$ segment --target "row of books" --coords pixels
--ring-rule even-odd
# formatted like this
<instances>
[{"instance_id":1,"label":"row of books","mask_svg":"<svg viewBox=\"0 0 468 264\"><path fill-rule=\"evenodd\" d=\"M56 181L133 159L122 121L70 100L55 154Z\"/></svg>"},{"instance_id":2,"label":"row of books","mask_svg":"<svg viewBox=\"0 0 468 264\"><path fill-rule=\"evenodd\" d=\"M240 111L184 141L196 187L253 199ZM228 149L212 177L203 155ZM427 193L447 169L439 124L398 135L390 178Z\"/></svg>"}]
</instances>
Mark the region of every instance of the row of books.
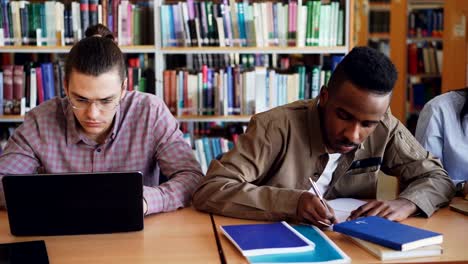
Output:
<instances>
[{"instance_id":1,"label":"row of books","mask_svg":"<svg viewBox=\"0 0 468 264\"><path fill-rule=\"evenodd\" d=\"M443 16L443 9L416 9L409 12L408 23L408 31L409 37L442 37L443 33Z\"/></svg>"},{"instance_id":2,"label":"row of books","mask_svg":"<svg viewBox=\"0 0 468 264\"><path fill-rule=\"evenodd\" d=\"M214 159L221 157L225 153L234 147L234 143L224 138L217 137L211 138L213 137L202 137L194 140L194 154L198 162L200 163L203 173L206 173L210 163Z\"/></svg>"},{"instance_id":3,"label":"row of books","mask_svg":"<svg viewBox=\"0 0 468 264\"><path fill-rule=\"evenodd\" d=\"M280 54L248 54L231 53L227 54L188 54L184 65L184 63L166 68L178 68L183 67L192 70L201 71L202 67L205 65L211 68L225 68L231 65L239 65L244 68L261 67L265 67L285 70L289 69L292 65L299 64L316 64L320 63L320 56L312 54L306 55L294 54L296 55ZM323 56L324 64L331 64L331 56ZM312 60L312 63L308 62ZM171 58L169 54L169 58Z\"/></svg>"},{"instance_id":4,"label":"row of books","mask_svg":"<svg viewBox=\"0 0 468 264\"><path fill-rule=\"evenodd\" d=\"M10 64L2 65L2 70L0 73L0 115L22 115L39 104L56 96L65 97L63 85L65 70L64 61L59 60L55 62L48 62L40 63L28 62L22 65L16 65ZM154 94L155 90L155 76L154 71L150 68L145 69L140 67L140 58L128 58L128 90L136 90L144 92L150 92Z\"/></svg>"},{"instance_id":5,"label":"row of books","mask_svg":"<svg viewBox=\"0 0 468 264\"><path fill-rule=\"evenodd\" d=\"M239 66L229 66L223 69L215 69L204 66L201 72L190 72L186 70L166 70L163 75L164 91L164 100L173 114L178 116L187 115L250 115L268 110L274 107L292 102L297 100L313 98L317 96L321 87L328 82L331 75L331 70L322 69L320 65L310 67L302 66L296 66L294 72L284 72L262 67L257 67L250 69L244 69Z\"/></svg>"},{"instance_id":6,"label":"row of books","mask_svg":"<svg viewBox=\"0 0 468 264\"><path fill-rule=\"evenodd\" d=\"M441 78L421 77L411 77L409 87L408 105L410 113L419 113L427 102L436 96L441 94Z\"/></svg>"},{"instance_id":7,"label":"row of books","mask_svg":"<svg viewBox=\"0 0 468 264\"><path fill-rule=\"evenodd\" d=\"M389 40L381 39L369 39L368 44L368 46L373 48L381 52L387 56L390 57L390 47Z\"/></svg>"},{"instance_id":8,"label":"row of books","mask_svg":"<svg viewBox=\"0 0 468 264\"><path fill-rule=\"evenodd\" d=\"M60 62L53 63L47 62L38 64L28 63L24 65L2 65L2 72L0 72L0 115L23 115L28 111L37 105L56 96L63 96L64 63Z\"/></svg>"},{"instance_id":9,"label":"row of books","mask_svg":"<svg viewBox=\"0 0 468 264\"><path fill-rule=\"evenodd\" d=\"M327 3L319 0L308 1L303 5L301 0L290 0L285 4L281 2L261 2L257 3L239 2L232 0L224 0L219 4L212 1L204 1L196 2L189 0L188 1L161 5L161 26L162 46L252 46L260 47L277 46L344 46L344 10L339 1L333 0Z\"/></svg>"},{"instance_id":10,"label":"row of books","mask_svg":"<svg viewBox=\"0 0 468 264\"><path fill-rule=\"evenodd\" d=\"M63 3L56 1L35 2L2 0L0 6L0 46L11 45L17 45L58 46L71 45L84 37L85 30L91 25L99 23L106 25L115 33L119 45L138 45L154 43L154 33L153 1L136 1L135 5L126 0L82 0Z\"/></svg>"},{"instance_id":11,"label":"row of books","mask_svg":"<svg viewBox=\"0 0 468 264\"><path fill-rule=\"evenodd\" d=\"M442 72L443 52L441 47L427 43L412 43L408 45L408 72L411 74L418 74L422 73L429 74L439 74Z\"/></svg>"},{"instance_id":12,"label":"row of books","mask_svg":"<svg viewBox=\"0 0 468 264\"><path fill-rule=\"evenodd\" d=\"M369 16L369 32L372 33L388 33L390 30L390 11L370 11Z\"/></svg>"}]
</instances>

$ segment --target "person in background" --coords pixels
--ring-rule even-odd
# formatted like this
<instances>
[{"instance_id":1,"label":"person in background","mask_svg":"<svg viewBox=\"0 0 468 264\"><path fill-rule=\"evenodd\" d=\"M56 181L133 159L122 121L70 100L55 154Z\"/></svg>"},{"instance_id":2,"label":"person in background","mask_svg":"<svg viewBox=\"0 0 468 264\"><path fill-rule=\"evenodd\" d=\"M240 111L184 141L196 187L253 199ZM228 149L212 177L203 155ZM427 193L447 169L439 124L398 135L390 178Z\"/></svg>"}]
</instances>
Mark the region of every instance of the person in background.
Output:
<instances>
[{"instance_id":1,"label":"person in background","mask_svg":"<svg viewBox=\"0 0 468 264\"><path fill-rule=\"evenodd\" d=\"M419 116L417 124L415 136L424 148L440 159L448 174L456 185L457 193L464 196L468 195L468 184L465 183L468 181L468 87L463 89L445 93L434 98L427 103L425 105Z\"/></svg>"},{"instance_id":2,"label":"person in background","mask_svg":"<svg viewBox=\"0 0 468 264\"><path fill-rule=\"evenodd\" d=\"M194 193L193 204L199 210L233 217L266 220L295 220L323 227L336 222L333 210L327 210L318 197L311 192L312 179L326 199L346 197L371 200L351 213L351 219L367 215L375 215L398 221L419 213L429 218L439 207L448 203L453 196L454 186L440 162L428 153L402 124L390 113L389 108L392 92L397 76L396 68L385 55L369 47L356 47L345 57L332 74L328 86L322 87L319 98L294 102L253 116L244 135L240 136L235 147L220 159L212 161L207 174ZM376 200L377 182L379 170L398 177L401 189L397 199L385 201Z\"/></svg>"},{"instance_id":3,"label":"person in background","mask_svg":"<svg viewBox=\"0 0 468 264\"><path fill-rule=\"evenodd\" d=\"M142 171L144 181L143 200L145 215L173 210L189 205L192 193L203 175L190 147L184 140L177 121L172 115L162 100L154 95L127 90L126 67L123 54L115 43L112 33L101 24L86 30L86 37L73 46L66 60L64 86L66 97L48 100L28 112L23 123L10 138L0 158L0 179L3 175L40 173ZM164 174L169 180L159 186L160 173ZM1 205L4 206L4 194L0 186Z\"/></svg>"}]
</instances>

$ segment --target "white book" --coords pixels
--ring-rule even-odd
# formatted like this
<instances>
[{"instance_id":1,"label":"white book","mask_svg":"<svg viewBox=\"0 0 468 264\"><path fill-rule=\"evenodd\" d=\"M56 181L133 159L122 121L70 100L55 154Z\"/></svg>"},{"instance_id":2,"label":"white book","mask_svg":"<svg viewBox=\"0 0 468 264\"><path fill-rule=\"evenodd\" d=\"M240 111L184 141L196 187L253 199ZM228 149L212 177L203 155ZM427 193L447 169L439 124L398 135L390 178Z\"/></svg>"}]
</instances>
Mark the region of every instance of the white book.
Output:
<instances>
[{"instance_id":1,"label":"white book","mask_svg":"<svg viewBox=\"0 0 468 264\"><path fill-rule=\"evenodd\" d=\"M256 67L255 70L255 113L258 113L263 112L267 110L266 97L266 84L267 86L266 77L266 68L264 67Z\"/></svg>"},{"instance_id":2,"label":"white book","mask_svg":"<svg viewBox=\"0 0 468 264\"><path fill-rule=\"evenodd\" d=\"M14 20L9 22L12 23L13 32L13 38L12 38L14 45L21 45L21 26L20 13L19 9L20 7L20 3L16 1L12 1L11 0L10 5L12 20Z\"/></svg>"},{"instance_id":3,"label":"white book","mask_svg":"<svg viewBox=\"0 0 468 264\"><path fill-rule=\"evenodd\" d=\"M223 76L223 88L222 86L223 92L223 115L225 115L225 116L229 115L228 102L228 78L227 73L224 73Z\"/></svg>"},{"instance_id":4,"label":"white book","mask_svg":"<svg viewBox=\"0 0 468 264\"><path fill-rule=\"evenodd\" d=\"M436 245L426 246L410 250L405 251L401 251L392 249L385 247L366 241L356 238L349 236L352 240L354 242L358 245L365 249L378 258L383 261L390 260L402 259L422 257L437 256L442 254L443 250L442 245Z\"/></svg>"},{"instance_id":5,"label":"white book","mask_svg":"<svg viewBox=\"0 0 468 264\"><path fill-rule=\"evenodd\" d=\"M206 157L205 153L202 139L197 139L194 141L196 152L197 150L197 157L199 158L199 162L203 173L206 174L208 168L207 164Z\"/></svg>"},{"instance_id":6,"label":"white book","mask_svg":"<svg viewBox=\"0 0 468 264\"><path fill-rule=\"evenodd\" d=\"M57 23L56 15L57 17L56 11L56 7L55 2L50 1L46 1L45 4L46 25L46 45L49 46L55 46L57 45L56 32L56 21Z\"/></svg>"},{"instance_id":7,"label":"white book","mask_svg":"<svg viewBox=\"0 0 468 264\"><path fill-rule=\"evenodd\" d=\"M30 101L29 106L30 104L30 109L33 109L35 106L36 108L37 100L37 88L36 73L36 69L33 67L31 67L30 72Z\"/></svg>"},{"instance_id":8,"label":"white book","mask_svg":"<svg viewBox=\"0 0 468 264\"><path fill-rule=\"evenodd\" d=\"M102 5L100 4L98 4L98 22L99 24L103 24L102 9Z\"/></svg>"},{"instance_id":9,"label":"white book","mask_svg":"<svg viewBox=\"0 0 468 264\"><path fill-rule=\"evenodd\" d=\"M306 19L308 14L307 7L305 6L300 6L300 8L298 8L298 17L305 18L304 21L300 22L297 23L297 32L296 45L299 47L303 47L305 46L306 36Z\"/></svg>"},{"instance_id":10,"label":"white book","mask_svg":"<svg viewBox=\"0 0 468 264\"><path fill-rule=\"evenodd\" d=\"M260 7L259 3L254 3L252 4L253 12L253 21L256 34L255 33L256 43L257 47L262 47L264 46L263 41L263 31L262 27L261 14Z\"/></svg>"},{"instance_id":11,"label":"white book","mask_svg":"<svg viewBox=\"0 0 468 264\"><path fill-rule=\"evenodd\" d=\"M73 2L71 3L72 11L72 26L73 34L75 42L76 42L81 39L82 36L81 23L80 3L78 2Z\"/></svg>"},{"instance_id":12,"label":"white book","mask_svg":"<svg viewBox=\"0 0 468 264\"><path fill-rule=\"evenodd\" d=\"M268 73L269 89L270 97L269 95L268 108L269 109L273 108L277 106L277 99L278 97L276 84L277 82L277 78L275 70L271 69Z\"/></svg>"},{"instance_id":13,"label":"white book","mask_svg":"<svg viewBox=\"0 0 468 264\"><path fill-rule=\"evenodd\" d=\"M181 11L183 25L184 31L185 46L191 46L191 39L189 26L188 22L189 20L188 7L186 2L179 2L179 4Z\"/></svg>"},{"instance_id":14,"label":"white book","mask_svg":"<svg viewBox=\"0 0 468 264\"><path fill-rule=\"evenodd\" d=\"M260 15L262 20L262 24L261 26L263 34L262 35L263 43L263 47L267 47L270 46L270 41L268 33L268 12L267 3L260 3Z\"/></svg>"},{"instance_id":15,"label":"white book","mask_svg":"<svg viewBox=\"0 0 468 264\"><path fill-rule=\"evenodd\" d=\"M59 39L56 38L56 45L65 46L65 42L64 29L65 31L64 22L64 13L65 9L64 8L64 4L59 2L55 2L55 9L56 17L55 15L56 32L56 36L59 36Z\"/></svg>"},{"instance_id":16,"label":"white book","mask_svg":"<svg viewBox=\"0 0 468 264\"><path fill-rule=\"evenodd\" d=\"M218 32L219 44L220 47L224 47L226 46L225 41L225 35L223 22L223 18L221 17L217 17L216 19L216 23Z\"/></svg>"}]
</instances>

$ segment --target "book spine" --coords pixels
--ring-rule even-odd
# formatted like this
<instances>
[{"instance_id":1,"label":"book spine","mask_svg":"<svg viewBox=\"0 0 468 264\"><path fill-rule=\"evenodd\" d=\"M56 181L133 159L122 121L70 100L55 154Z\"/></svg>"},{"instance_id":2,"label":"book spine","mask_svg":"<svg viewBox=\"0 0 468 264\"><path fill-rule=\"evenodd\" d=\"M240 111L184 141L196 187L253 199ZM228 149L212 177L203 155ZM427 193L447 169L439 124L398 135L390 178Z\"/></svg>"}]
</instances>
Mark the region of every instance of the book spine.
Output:
<instances>
[{"instance_id":1,"label":"book spine","mask_svg":"<svg viewBox=\"0 0 468 264\"><path fill-rule=\"evenodd\" d=\"M97 0L89 0L89 6L88 4L89 10L89 23L91 26L94 25L98 24L98 7L99 1Z\"/></svg>"},{"instance_id":2,"label":"book spine","mask_svg":"<svg viewBox=\"0 0 468 264\"><path fill-rule=\"evenodd\" d=\"M80 7L81 25L81 31L84 33L89 26L90 22L89 17L89 1L87 0L80 0Z\"/></svg>"}]
</instances>

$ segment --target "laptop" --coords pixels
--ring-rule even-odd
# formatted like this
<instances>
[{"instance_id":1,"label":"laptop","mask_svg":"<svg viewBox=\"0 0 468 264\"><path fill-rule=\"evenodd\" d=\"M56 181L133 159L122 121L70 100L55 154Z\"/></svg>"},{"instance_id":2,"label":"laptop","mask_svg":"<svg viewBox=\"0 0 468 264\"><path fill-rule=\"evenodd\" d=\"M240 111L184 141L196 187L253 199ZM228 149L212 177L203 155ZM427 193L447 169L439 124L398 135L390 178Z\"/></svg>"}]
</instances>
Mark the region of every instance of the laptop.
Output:
<instances>
[{"instance_id":1,"label":"laptop","mask_svg":"<svg viewBox=\"0 0 468 264\"><path fill-rule=\"evenodd\" d=\"M74 173L19 175L5 175L2 180L11 234L18 236L34 236L91 234L138 231L143 229L143 185L141 172L105 172L101 173Z\"/></svg>"}]
</instances>

